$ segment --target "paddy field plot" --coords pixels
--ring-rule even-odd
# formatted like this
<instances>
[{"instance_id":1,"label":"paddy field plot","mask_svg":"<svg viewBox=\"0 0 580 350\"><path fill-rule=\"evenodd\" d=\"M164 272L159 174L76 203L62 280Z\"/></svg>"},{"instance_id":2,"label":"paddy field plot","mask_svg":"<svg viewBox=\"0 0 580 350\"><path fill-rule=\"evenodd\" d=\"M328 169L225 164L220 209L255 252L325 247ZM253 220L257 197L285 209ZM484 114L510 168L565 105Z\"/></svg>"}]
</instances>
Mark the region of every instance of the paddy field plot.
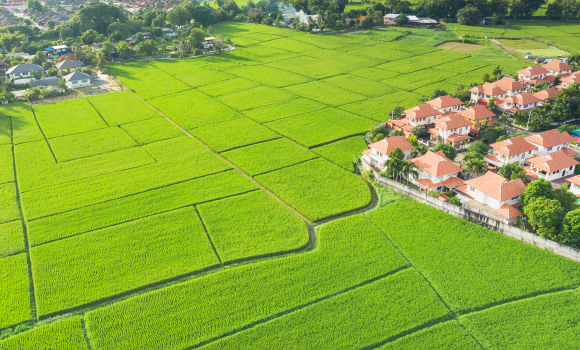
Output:
<instances>
[{"instance_id":1,"label":"paddy field plot","mask_svg":"<svg viewBox=\"0 0 580 350\"><path fill-rule=\"evenodd\" d=\"M25 251L25 246L23 226L21 220L15 220L0 225L0 258L16 254L17 253Z\"/></svg>"},{"instance_id":2,"label":"paddy field plot","mask_svg":"<svg viewBox=\"0 0 580 350\"><path fill-rule=\"evenodd\" d=\"M349 103L365 99L365 96L327 83L323 81L316 81L314 82L291 86L283 89L284 91L328 105L335 106Z\"/></svg>"},{"instance_id":3,"label":"paddy field plot","mask_svg":"<svg viewBox=\"0 0 580 350\"><path fill-rule=\"evenodd\" d=\"M300 98L298 99L261 107L256 108L243 111L243 114L247 117L259 123L264 123L297 115L327 108L328 106L322 103L307 99Z\"/></svg>"},{"instance_id":4,"label":"paddy field plot","mask_svg":"<svg viewBox=\"0 0 580 350\"><path fill-rule=\"evenodd\" d=\"M160 114L148 105L143 103L141 99L135 94L127 90L118 93L110 94L103 94L90 96L87 100L91 104L107 123L108 125L112 126L155 118L161 118Z\"/></svg>"},{"instance_id":5,"label":"paddy field plot","mask_svg":"<svg viewBox=\"0 0 580 350\"><path fill-rule=\"evenodd\" d=\"M36 106L34 110L37 120L45 135L49 138L79 133L109 127L99 114L86 99L78 99L68 100L61 103L49 103Z\"/></svg>"},{"instance_id":6,"label":"paddy field plot","mask_svg":"<svg viewBox=\"0 0 580 350\"><path fill-rule=\"evenodd\" d=\"M339 166L349 171L354 171L353 163L353 159L361 154L363 150L368 148L362 136L354 136L349 138L341 140L319 147L313 148L312 151L317 154Z\"/></svg>"}]
</instances>

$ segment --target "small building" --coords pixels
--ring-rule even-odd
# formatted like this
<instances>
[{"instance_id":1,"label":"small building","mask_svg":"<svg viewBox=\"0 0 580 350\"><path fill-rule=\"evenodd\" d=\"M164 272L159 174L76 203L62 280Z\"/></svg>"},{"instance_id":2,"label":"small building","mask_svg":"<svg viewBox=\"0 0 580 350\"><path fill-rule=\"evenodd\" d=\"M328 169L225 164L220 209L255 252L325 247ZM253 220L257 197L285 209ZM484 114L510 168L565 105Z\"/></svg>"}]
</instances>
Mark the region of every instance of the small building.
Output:
<instances>
[{"instance_id":1,"label":"small building","mask_svg":"<svg viewBox=\"0 0 580 350\"><path fill-rule=\"evenodd\" d=\"M537 146L527 141L521 136L517 136L509 139L491 144L490 146L493 150L493 153L484 156L484 160L490 164L499 167L503 166L509 163L515 163L521 166L524 164L525 160L534 156L534 152L537 148Z\"/></svg>"},{"instance_id":2,"label":"small building","mask_svg":"<svg viewBox=\"0 0 580 350\"><path fill-rule=\"evenodd\" d=\"M526 186L521 179L512 180L508 180L493 172L487 172L485 175L465 181L465 186L457 189L474 200L463 203L468 209L476 211L486 215L486 213L493 215L499 214L508 223L513 224L517 218L523 214L519 209L521 196L525 193Z\"/></svg>"},{"instance_id":3,"label":"small building","mask_svg":"<svg viewBox=\"0 0 580 350\"><path fill-rule=\"evenodd\" d=\"M472 138L468 136L472 123L464 118L460 113L448 112L446 114L442 115L434 122L435 126L427 131L432 135L431 139L437 143L443 142L448 143L456 147L460 146L464 141Z\"/></svg>"},{"instance_id":4,"label":"small building","mask_svg":"<svg viewBox=\"0 0 580 350\"><path fill-rule=\"evenodd\" d=\"M531 52L528 52L524 54L524 57L527 59L533 59L535 58L535 54L534 56Z\"/></svg>"},{"instance_id":5,"label":"small building","mask_svg":"<svg viewBox=\"0 0 580 350\"><path fill-rule=\"evenodd\" d=\"M263 13L263 10L259 9L254 9L247 12L248 17L249 16L254 14Z\"/></svg>"},{"instance_id":6,"label":"small building","mask_svg":"<svg viewBox=\"0 0 580 350\"><path fill-rule=\"evenodd\" d=\"M556 86L556 88L561 89L569 88L571 86L575 83L576 83L580 84L580 71L578 72L570 73L565 75L561 77L561 81L560 85Z\"/></svg>"},{"instance_id":7,"label":"small building","mask_svg":"<svg viewBox=\"0 0 580 350\"><path fill-rule=\"evenodd\" d=\"M33 64L22 64L9 68L6 72L6 76L10 79L18 79L34 77L34 72L39 72L44 73L44 69L41 66Z\"/></svg>"},{"instance_id":8,"label":"small building","mask_svg":"<svg viewBox=\"0 0 580 350\"><path fill-rule=\"evenodd\" d=\"M147 40L151 39L152 35L150 32L143 32L142 34L143 40Z\"/></svg>"},{"instance_id":9,"label":"small building","mask_svg":"<svg viewBox=\"0 0 580 350\"><path fill-rule=\"evenodd\" d=\"M492 122L493 119L496 115L485 106L481 105L475 105L467 109L462 110L460 113L463 118L471 122L473 128L477 129L481 126ZM479 131L475 132L479 134Z\"/></svg>"},{"instance_id":10,"label":"small building","mask_svg":"<svg viewBox=\"0 0 580 350\"><path fill-rule=\"evenodd\" d=\"M526 113L530 112L534 108L538 106L542 101L529 92L527 91L516 95L507 97L502 101L498 101L496 104L504 113L512 115L519 111Z\"/></svg>"},{"instance_id":11,"label":"small building","mask_svg":"<svg viewBox=\"0 0 580 350\"><path fill-rule=\"evenodd\" d=\"M91 77L87 74L80 72L73 72L63 77L64 81L65 79L66 85L70 88L78 88L88 86L92 85L91 84Z\"/></svg>"},{"instance_id":12,"label":"small building","mask_svg":"<svg viewBox=\"0 0 580 350\"><path fill-rule=\"evenodd\" d=\"M455 164L441 152L435 152L429 151L421 156L408 160L416 164L419 170L418 172L418 176L410 175L411 182L423 189L428 190L441 191L446 188L450 189L464 184L463 180L457 177L457 176L463 169Z\"/></svg>"},{"instance_id":13,"label":"small building","mask_svg":"<svg viewBox=\"0 0 580 350\"><path fill-rule=\"evenodd\" d=\"M442 113L451 112L460 112L461 108L464 104L462 101L449 95L445 95L426 102L426 103L430 105L437 110Z\"/></svg>"},{"instance_id":14,"label":"small building","mask_svg":"<svg viewBox=\"0 0 580 350\"><path fill-rule=\"evenodd\" d=\"M68 53L72 49L66 45L57 45L59 46L54 46L46 48L43 50L46 55L51 57L60 56Z\"/></svg>"},{"instance_id":15,"label":"small building","mask_svg":"<svg viewBox=\"0 0 580 350\"><path fill-rule=\"evenodd\" d=\"M509 77L503 77L503 78L495 82L494 84L500 88L507 92L507 96L513 96L519 94L523 92L528 91L528 87L525 85Z\"/></svg>"},{"instance_id":16,"label":"small building","mask_svg":"<svg viewBox=\"0 0 580 350\"><path fill-rule=\"evenodd\" d=\"M554 152L560 151L564 148L568 148L571 142L576 140L568 133L566 132L561 133L556 129L546 131L525 137L525 140L530 143L536 147L535 154L539 156Z\"/></svg>"},{"instance_id":17,"label":"small building","mask_svg":"<svg viewBox=\"0 0 580 350\"><path fill-rule=\"evenodd\" d=\"M539 56L535 58L534 61L537 64L546 62L545 61L545 57L541 56Z\"/></svg>"},{"instance_id":18,"label":"small building","mask_svg":"<svg viewBox=\"0 0 580 350\"><path fill-rule=\"evenodd\" d=\"M471 99L472 103L487 104L488 99L494 98L497 100L503 99L509 93L498 86L494 83L487 83L487 82L482 85L474 87L468 90L471 92Z\"/></svg>"},{"instance_id":19,"label":"small building","mask_svg":"<svg viewBox=\"0 0 580 350\"><path fill-rule=\"evenodd\" d=\"M534 179L542 178L549 181L553 181L569 175L573 175L575 166L580 163L566 154L567 153L562 150L543 155L527 159L530 164L530 167L526 169L529 176Z\"/></svg>"},{"instance_id":20,"label":"small building","mask_svg":"<svg viewBox=\"0 0 580 350\"><path fill-rule=\"evenodd\" d=\"M0 69L4 69L5 70L11 66L6 62L2 61L0 61L0 62Z\"/></svg>"},{"instance_id":21,"label":"small building","mask_svg":"<svg viewBox=\"0 0 580 350\"><path fill-rule=\"evenodd\" d=\"M550 62L543 65L541 67L545 69L553 75L561 75L565 74L572 73L573 69L571 66L558 59L555 59Z\"/></svg>"},{"instance_id":22,"label":"small building","mask_svg":"<svg viewBox=\"0 0 580 350\"><path fill-rule=\"evenodd\" d=\"M73 70L84 66L82 62L75 60L63 60L63 61L56 64L55 67L60 70L68 69Z\"/></svg>"},{"instance_id":23,"label":"small building","mask_svg":"<svg viewBox=\"0 0 580 350\"><path fill-rule=\"evenodd\" d=\"M381 171L385 169L387 164L390 159L389 154L398 147L403 151L404 159L409 159L413 145L403 136L396 136L387 138L380 141L369 144L369 149L363 151L363 160Z\"/></svg>"},{"instance_id":24,"label":"small building","mask_svg":"<svg viewBox=\"0 0 580 350\"><path fill-rule=\"evenodd\" d=\"M20 52L18 53L14 53L6 54L6 57L18 57L22 59L23 61L27 61L34 57L34 55L31 55L24 52Z\"/></svg>"},{"instance_id":25,"label":"small building","mask_svg":"<svg viewBox=\"0 0 580 350\"><path fill-rule=\"evenodd\" d=\"M395 25L397 24L397 20L400 15L401 14L395 14L391 13L384 16L383 17L383 24L388 25Z\"/></svg>"},{"instance_id":26,"label":"small building","mask_svg":"<svg viewBox=\"0 0 580 350\"><path fill-rule=\"evenodd\" d=\"M205 49L209 49L213 47L214 46L213 42L214 44L215 37L205 37L204 42L204 47Z\"/></svg>"},{"instance_id":27,"label":"small building","mask_svg":"<svg viewBox=\"0 0 580 350\"><path fill-rule=\"evenodd\" d=\"M30 87L38 87L42 86L46 87L52 85L54 85L58 83L60 79L57 77L47 77L43 79L35 79L30 81L29 86Z\"/></svg>"},{"instance_id":28,"label":"small building","mask_svg":"<svg viewBox=\"0 0 580 350\"><path fill-rule=\"evenodd\" d=\"M518 80L522 81L525 84L529 86L534 86L538 84L545 83L552 83L556 77L550 73L551 72L539 65L531 66L518 71L517 72L519 75Z\"/></svg>"}]
</instances>

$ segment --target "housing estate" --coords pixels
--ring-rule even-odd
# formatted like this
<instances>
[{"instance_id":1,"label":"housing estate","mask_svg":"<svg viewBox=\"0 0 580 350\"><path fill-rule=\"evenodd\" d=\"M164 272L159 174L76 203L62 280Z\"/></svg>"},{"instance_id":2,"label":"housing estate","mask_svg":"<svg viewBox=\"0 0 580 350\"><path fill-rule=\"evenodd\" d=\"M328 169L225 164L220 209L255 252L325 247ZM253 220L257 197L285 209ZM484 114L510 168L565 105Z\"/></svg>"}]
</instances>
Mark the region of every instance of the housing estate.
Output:
<instances>
[{"instance_id":1,"label":"housing estate","mask_svg":"<svg viewBox=\"0 0 580 350\"><path fill-rule=\"evenodd\" d=\"M380 170L384 170L387 164L390 159L389 154L398 147L403 151L404 159L409 159L413 145L403 136L394 136L369 144L369 149L363 151L363 157L366 162L372 165Z\"/></svg>"},{"instance_id":2,"label":"housing estate","mask_svg":"<svg viewBox=\"0 0 580 350\"><path fill-rule=\"evenodd\" d=\"M556 88L552 87L547 89L531 94L539 100L538 105L540 106L545 102L550 99L555 99L560 92L559 92Z\"/></svg>"},{"instance_id":3,"label":"housing estate","mask_svg":"<svg viewBox=\"0 0 580 350\"><path fill-rule=\"evenodd\" d=\"M451 189L461 185L465 182L458 177L458 173L464 170L455 164L441 152L435 152L429 151L421 156L408 160L418 166L418 175L410 175L410 180L416 185L426 190L442 191L445 188Z\"/></svg>"},{"instance_id":4,"label":"housing estate","mask_svg":"<svg viewBox=\"0 0 580 350\"><path fill-rule=\"evenodd\" d=\"M426 104L430 105L437 110L442 113L451 112L460 112L462 107L464 104L462 101L449 95L444 95L446 96L441 96L434 99L426 102Z\"/></svg>"},{"instance_id":5,"label":"housing estate","mask_svg":"<svg viewBox=\"0 0 580 350\"><path fill-rule=\"evenodd\" d=\"M536 97L530 92L526 91L517 95L507 97L501 101L497 101L496 104L504 113L509 114L514 114L519 111L527 113L537 106L543 101Z\"/></svg>"},{"instance_id":6,"label":"housing estate","mask_svg":"<svg viewBox=\"0 0 580 350\"><path fill-rule=\"evenodd\" d=\"M6 76L11 79L16 79L29 78L34 77L34 72L39 72L44 73L44 69L41 66L33 64L21 64L10 68L6 72Z\"/></svg>"},{"instance_id":7,"label":"housing estate","mask_svg":"<svg viewBox=\"0 0 580 350\"><path fill-rule=\"evenodd\" d=\"M556 76L547 69L543 68L543 66L535 65L536 66L531 66L518 71L516 72L519 74L518 79L528 86L532 87L539 84L546 83L552 83L555 79Z\"/></svg>"}]
</instances>

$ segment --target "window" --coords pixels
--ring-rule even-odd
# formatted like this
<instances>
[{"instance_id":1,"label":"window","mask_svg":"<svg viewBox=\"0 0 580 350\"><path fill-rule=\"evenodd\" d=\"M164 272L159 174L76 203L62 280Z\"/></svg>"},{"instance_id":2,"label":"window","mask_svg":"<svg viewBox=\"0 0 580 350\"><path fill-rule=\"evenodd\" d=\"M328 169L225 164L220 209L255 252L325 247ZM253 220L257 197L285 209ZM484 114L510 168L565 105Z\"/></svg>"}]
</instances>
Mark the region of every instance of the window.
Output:
<instances>
[{"instance_id":1,"label":"window","mask_svg":"<svg viewBox=\"0 0 580 350\"><path fill-rule=\"evenodd\" d=\"M518 196L514 197L509 200L516 200L520 197Z\"/></svg>"},{"instance_id":2,"label":"window","mask_svg":"<svg viewBox=\"0 0 580 350\"><path fill-rule=\"evenodd\" d=\"M473 192L476 190L474 188L470 186L469 189L469 190Z\"/></svg>"},{"instance_id":3,"label":"window","mask_svg":"<svg viewBox=\"0 0 580 350\"><path fill-rule=\"evenodd\" d=\"M571 166L569 170L572 170L573 168L573 166Z\"/></svg>"},{"instance_id":4,"label":"window","mask_svg":"<svg viewBox=\"0 0 580 350\"><path fill-rule=\"evenodd\" d=\"M532 151L530 150L529 152L528 150L528 154L531 154Z\"/></svg>"},{"instance_id":5,"label":"window","mask_svg":"<svg viewBox=\"0 0 580 350\"><path fill-rule=\"evenodd\" d=\"M522 159L524 159L525 155L525 153L522 153L521 158Z\"/></svg>"}]
</instances>

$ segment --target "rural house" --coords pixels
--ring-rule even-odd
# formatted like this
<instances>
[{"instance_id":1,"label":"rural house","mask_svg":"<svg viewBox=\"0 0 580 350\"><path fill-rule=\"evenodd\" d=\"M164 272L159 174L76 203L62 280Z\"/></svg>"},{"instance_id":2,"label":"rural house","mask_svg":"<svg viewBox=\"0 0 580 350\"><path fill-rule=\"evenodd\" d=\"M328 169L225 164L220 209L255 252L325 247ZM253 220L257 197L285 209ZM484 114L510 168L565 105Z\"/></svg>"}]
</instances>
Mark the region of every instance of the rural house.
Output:
<instances>
[{"instance_id":1,"label":"rural house","mask_svg":"<svg viewBox=\"0 0 580 350\"><path fill-rule=\"evenodd\" d=\"M463 109L460 113L464 118L472 123L472 127L476 128L479 126L487 124L491 122L496 115L491 111L482 105L475 105L467 109ZM479 133L478 129L476 133Z\"/></svg>"},{"instance_id":2,"label":"rural house","mask_svg":"<svg viewBox=\"0 0 580 350\"><path fill-rule=\"evenodd\" d=\"M462 101L449 95L444 95L446 96L441 96L437 98L426 102L426 103L430 105L437 110L442 113L449 112L457 112L461 111L461 107L465 104Z\"/></svg>"},{"instance_id":3,"label":"rural house","mask_svg":"<svg viewBox=\"0 0 580 350\"><path fill-rule=\"evenodd\" d=\"M573 175L575 166L580 163L566 154L567 153L562 150L544 155L531 158L528 159L530 166L526 168L528 176L534 179L542 178L549 181L557 180L565 176Z\"/></svg>"},{"instance_id":4,"label":"rural house","mask_svg":"<svg viewBox=\"0 0 580 350\"><path fill-rule=\"evenodd\" d=\"M484 215L489 214L497 214L506 219L511 225L518 217L524 214L516 208L520 206L520 201L521 197L524 193L526 186L521 179L512 180L508 180L497 174L492 172L487 172L485 175L465 181L465 185L457 189L461 192L474 199L462 204L477 212L482 212Z\"/></svg>"},{"instance_id":5,"label":"rural house","mask_svg":"<svg viewBox=\"0 0 580 350\"><path fill-rule=\"evenodd\" d=\"M455 164L441 152L436 153L429 151L421 156L409 160L409 162L413 162L419 169L419 176L410 176L410 180L416 185L426 190L434 189L436 191L440 191L444 189L444 187L450 189L463 184L465 182L456 176L463 170L463 169Z\"/></svg>"},{"instance_id":6,"label":"rural house","mask_svg":"<svg viewBox=\"0 0 580 350\"><path fill-rule=\"evenodd\" d=\"M561 133L556 129L545 131L540 133L525 137L525 140L533 145L537 148L535 152L536 155L544 155L548 153L559 151L564 148L569 146L571 141L574 141L574 139L569 133L565 132Z\"/></svg>"},{"instance_id":7,"label":"rural house","mask_svg":"<svg viewBox=\"0 0 580 350\"><path fill-rule=\"evenodd\" d=\"M44 49L43 51L45 55L55 57L53 56L58 56L66 54L72 49L66 45L59 45L57 46L49 47Z\"/></svg>"},{"instance_id":8,"label":"rural house","mask_svg":"<svg viewBox=\"0 0 580 350\"><path fill-rule=\"evenodd\" d=\"M205 49L209 49L213 47L214 45L213 43L215 39L215 37L205 37L204 42L204 47Z\"/></svg>"},{"instance_id":9,"label":"rural house","mask_svg":"<svg viewBox=\"0 0 580 350\"><path fill-rule=\"evenodd\" d=\"M555 99L559 93L559 92L556 88L552 87L532 94L535 97L541 101L537 103L540 106L545 102L550 99Z\"/></svg>"},{"instance_id":10,"label":"rural house","mask_svg":"<svg viewBox=\"0 0 580 350\"><path fill-rule=\"evenodd\" d=\"M472 123L464 118L461 114L449 112L444 115L441 115L440 118L436 119L434 123L435 124L434 128L429 129L428 132L432 135L432 139L435 143L444 142L451 144L455 147L459 146L466 140L468 140L472 137L468 136Z\"/></svg>"},{"instance_id":11,"label":"rural house","mask_svg":"<svg viewBox=\"0 0 580 350\"><path fill-rule=\"evenodd\" d=\"M405 159L409 159L411 150L413 146L404 136L395 136L393 137L386 138L380 141L369 144L370 149L363 151L363 159L369 164L380 170L384 170L389 159L390 159L389 154L398 147L403 151L404 157Z\"/></svg>"},{"instance_id":12,"label":"rural house","mask_svg":"<svg viewBox=\"0 0 580 350\"><path fill-rule=\"evenodd\" d=\"M6 72L6 76L10 79L15 79L30 78L34 76L34 72L38 71L42 73L45 72L41 66L33 64L21 64L10 68Z\"/></svg>"},{"instance_id":13,"label":"rural house","mask_svg":"<svg viewBox=\"0 0 580 350\"><path fill-rule=\"evenodd\" d=\"M397 24L397 20L400 15L401 14L394 14L390 13L384 16L383 15L384 23L382 24L389 25L395 25Z\"/></svg>"},{"instance_id":14,"label":"rural house","mask_svg":"<svg viewBox=\"0 0 580 350\"><path fill-rule=\"evenodd\" d=\"M485 83L484 85L476 86L468 90L471 92L471 99L472 103L486 104L489 99L494 98L497 100L501 100L507 95L507 91L506 91L499 87L494 83Z\"/></svg>"},{"instance_id":15,"label":"rural house","mask_svg":"<svg viewBox=\"0 0 580 350\"><path fill-rule=\"evenodd\" d=\"M91 85L90 76L84 73L80 72L73 72L63 77L64 81L65 79L66 85L70 88L76 88L83 87Z\"/></svg>"},{"instance_id":16,"label":"rural house","mask_svg":"<svg viewBox=\"0 0 580 350\"><path fill-rule=\"evenodd\" d=\"M490 164L499 167L509 163L516 163L520 166L524 164L525 160L534 156L533 152L538 147L528 142L522 136L518 136L506 140L494 143L489 146L493 148L493 153L484 156L484 160Z\"/></svg>"},{"instance_id":17,"label":"rural house","mask_svg":"<svg viewBox=\"0 0 580 350\"><path fill-rule=\"evenodd\" d=\"M567 76L561 77L561 84L556 86L559 89L568 88L574 84L575 83L576 83L580 84L580 72L575 72L565 75Z\"/></svg>"},{"instance_id":18,"label":"rural house","mask_svg":"<svg viewBox=\"0 0 580 350\"><path fill-rule=\"evenodd\" d=\"M557 59L555 59L550 62L541 66L543 68L550 72L551 74L556 76L565 74L570 73L572 72L573 68L567 64Z\"/></svg>"},{"instance_id":19,"label":"rural house","mask_svg":"<svg viewBox=\"0 0 580 350\"><path fill-rule=\"evenodd\" d=\"M545 83L552 83L556 77L550 73L551 72L541 66L537 65L535 66L531 66L518 71L519 77L518 79L528 86L534 86L538 84Z\"/></svg>"},{"instance_id":20,"label":"rural house","mask_svg":"<svg viewBox=\"0 0 580 350\"><path fill-rule=\"evenodd\" d=\"M410 125L414 126L421 125L429 124L433 122L442 113L430 105L428 104L424 104L405 110L404 112Z\"/></svg>"},{"instance_id":21,"label":"rural house","mask_svg":"<svg viewBox=\"0 0 580 350\"><path fill-rule=\"evenodd\" d=\"M503 78L495 82L496 86L497 86L505 91L506 91L508 96L513 96L526 91L529 90L527 86L511 78L507 77L503 77Z\"/></svg>"},{"instance_id":22,"label":"rural house","mask_svg":"<svg viewBox=\"0 0 580 350\"><path fill-rule=\"evenodd\" d=\"M67 69L73 70L84 66L80 61L74 60L67 60L69 59L65 60L56 64L55 67L60 70Z\"/></svg>"},{"instance_id":23,"label":"rural house","mask_svg":"<svg viewBox=\"0 0 580 350\"><path fill-rule=\"evenodd\" d=\"M514 114L519 111L526 113L530 112L533 108L537 107L542 100L536 97L531 93L526 91L517 95L507 97L502 101L498 101L497 106L504 112L508 114Z\"/></svg>"}]
</instances>

